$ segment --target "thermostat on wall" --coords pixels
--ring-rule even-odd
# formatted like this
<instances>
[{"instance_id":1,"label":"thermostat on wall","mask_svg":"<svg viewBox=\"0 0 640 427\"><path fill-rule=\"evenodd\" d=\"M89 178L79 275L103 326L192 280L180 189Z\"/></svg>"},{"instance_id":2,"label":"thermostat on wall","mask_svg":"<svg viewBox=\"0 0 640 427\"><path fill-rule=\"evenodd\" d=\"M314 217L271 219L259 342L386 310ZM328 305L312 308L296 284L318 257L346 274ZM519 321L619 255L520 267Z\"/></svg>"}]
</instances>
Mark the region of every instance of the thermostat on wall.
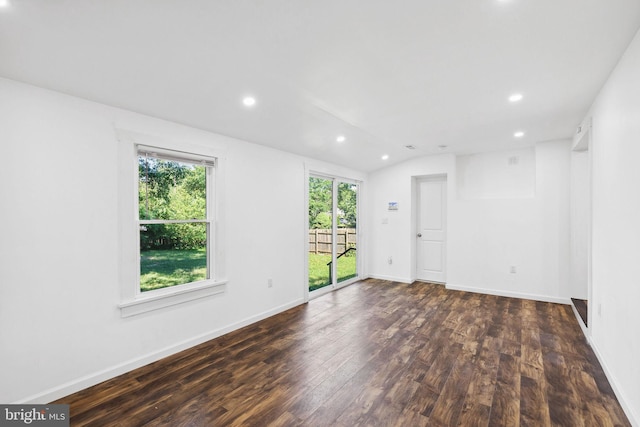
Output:
<instances>
[{"instance_id":1,"label":"thermostat on wall","mask_svg":"<svg viewBox=\"0 0 640 427\"><path fill-rule=\"evenodd\" d=\"M388 205L388 210L398 210L398 202L389 202Z\"/></svg>"}]
</instances>

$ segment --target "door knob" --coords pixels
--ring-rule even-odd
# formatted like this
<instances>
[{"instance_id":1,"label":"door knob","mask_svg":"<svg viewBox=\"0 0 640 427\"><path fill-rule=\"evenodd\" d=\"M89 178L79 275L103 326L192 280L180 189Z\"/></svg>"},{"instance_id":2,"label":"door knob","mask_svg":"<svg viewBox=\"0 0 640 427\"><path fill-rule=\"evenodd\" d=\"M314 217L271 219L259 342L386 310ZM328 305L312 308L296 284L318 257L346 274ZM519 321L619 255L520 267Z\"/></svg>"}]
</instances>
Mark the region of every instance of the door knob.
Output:
<instances>
[{"instance_id":1,"label":"door knob","mask_svg":"<svg viewBox=\"0 0 640 427\"><path fill-rule=\"evenodd\" d=\"M421 233L417 233L417 237L422 237L422 234Z\"/></svg>"}]
</instances>

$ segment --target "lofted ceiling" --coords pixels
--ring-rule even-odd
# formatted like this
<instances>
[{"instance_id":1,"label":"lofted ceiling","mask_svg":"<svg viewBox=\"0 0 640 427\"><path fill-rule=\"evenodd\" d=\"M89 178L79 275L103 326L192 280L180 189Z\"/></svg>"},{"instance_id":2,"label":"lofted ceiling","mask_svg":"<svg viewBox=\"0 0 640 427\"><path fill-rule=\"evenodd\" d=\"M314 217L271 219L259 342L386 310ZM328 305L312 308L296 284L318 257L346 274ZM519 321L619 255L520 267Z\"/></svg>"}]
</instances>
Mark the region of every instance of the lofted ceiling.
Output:
<instances>
[{"instance_id":1,"label":"lofted ceiling","mask_svg":"<svg viewBox=\"0 0 640 427\"><path fill-rule=\"evenodd\" d=\"M0 9L0 76L364 171L372 171L412 157L443 152L468 153L528 146L538 141L570 138L640 25L640 0L625 0L329 0L8 0L9 6ZM254 107L243 106L242 99L249 94L257 99ZM512 104L507 98L514 93L522 93L523 99ZM524 137L513 137L516 131L524 131Z\"/></svg>"}]
</instances>

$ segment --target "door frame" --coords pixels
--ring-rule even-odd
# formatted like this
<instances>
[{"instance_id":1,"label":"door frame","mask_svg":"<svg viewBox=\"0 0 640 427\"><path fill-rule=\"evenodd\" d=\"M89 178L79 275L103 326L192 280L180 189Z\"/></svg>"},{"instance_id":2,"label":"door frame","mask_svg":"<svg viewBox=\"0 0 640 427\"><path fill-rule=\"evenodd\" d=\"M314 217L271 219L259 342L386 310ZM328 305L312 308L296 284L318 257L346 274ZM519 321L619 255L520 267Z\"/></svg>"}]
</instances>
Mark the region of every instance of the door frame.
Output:
<instances>
[{"instance_id":1,"label":"door frame","mask_svg":"<svg viewBox=\"0 0 640 427\"><path fill-rule=\"evenodd\" d=\"M587 327L584 326L579 319L578 322L585 336L590 340L594 316L600 309L594 306L592 283L592 241L593 219L593 133L592 118L590 117L583 122L573 140L571 152L586 152L587 158L587 183L588 196L587 229L587 263L586 267L587 271L587 299L588 303L587 316ZM572 302L571 306L577 318L581 319ZM570 221L575 220L571 214ZM569 261L573 261L572 257Z\"/></svg>"},{"instance_id":2,"label":"door frame","mask_svg":"<svg viewBox=\"0 0 640 427\"><path fill-rule=\"evenodd\" d=\"M448 174L446 173L431 174L412 176L411 181L412 206L411 215L411 245L410 249L411 261L411 277L412 281L417 280L417 269L418 265L417 260L418 252L417 248L418 244L418 240L416 237L418 231L419 221L419 199L420 183L424 181L436 181L440 180L444 181L446 194L444 198L445 208L445 238L445 252L443 261L445 274L445 284L447 277L448 244L449 210L449 204L450 192Z\"/></svg>"},{"instance_id":3,"label":"door frame","mask_svg":"<svg viewBox=\"0 0 640 427\"><path fill-rule=\"evenodd\" d=\"M317 169L309 168L305 164L305 182L304 186L305 196L304 220L305 228L304 239L305 244L304 269L304 301L306 302L325 294L342 288L358 281L365 277L364 270L364 261L366 253L363 241L363 234L364 224L362 220L363 216L361 211L364 204L364 181L360 179L347 177L331 172L324 172ZM308 216L309 206L309 179L312 177L328 179L333 181L333 213L332 236L332 258L334 261L332 265L332 271L333 283L319 289L309 292L309 269L308 254L309 246L308 241L309 237L309 220ZM356 277L351 278L339 283L337 281L337 262L335 262L337 243L337 224L336 220L338 195L337 192L337 184L341 182L357 184L358 188L356 208L356 240L357 244L356 263Z\"/></svg>"}]
</instances>

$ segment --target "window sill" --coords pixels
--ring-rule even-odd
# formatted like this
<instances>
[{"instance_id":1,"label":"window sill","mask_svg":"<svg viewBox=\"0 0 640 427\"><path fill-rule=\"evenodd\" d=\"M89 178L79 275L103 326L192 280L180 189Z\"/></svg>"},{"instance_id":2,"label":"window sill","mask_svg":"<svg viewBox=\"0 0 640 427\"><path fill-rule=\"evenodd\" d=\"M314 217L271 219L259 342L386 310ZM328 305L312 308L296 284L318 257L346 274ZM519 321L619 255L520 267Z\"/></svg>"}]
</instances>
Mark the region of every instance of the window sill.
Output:
<instances>
[{"instance_id":1,"label":"window sill","mask_svg":"<svg viewBox=\"0 0 640 427\"><path fill-rule=\"evenodd\" d=\"M207 282L196 284L175 289L165 289L164 292L157 293L153 290L151 294L142 294L133 300L124 302L118 305L121 311L121 317L129 317L159 309L219 294L224 293L227 280L221 281Z\"/></svg>"}]
</instances>

